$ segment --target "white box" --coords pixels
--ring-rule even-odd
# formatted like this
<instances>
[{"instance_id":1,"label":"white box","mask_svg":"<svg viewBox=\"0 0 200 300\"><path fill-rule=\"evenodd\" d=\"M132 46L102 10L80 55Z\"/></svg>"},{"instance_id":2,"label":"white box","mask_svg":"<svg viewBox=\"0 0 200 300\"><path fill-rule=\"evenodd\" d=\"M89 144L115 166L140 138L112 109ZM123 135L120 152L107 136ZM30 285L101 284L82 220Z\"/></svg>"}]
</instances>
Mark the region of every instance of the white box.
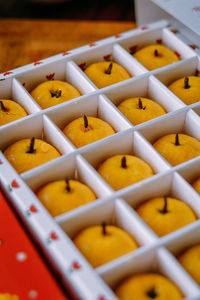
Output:
<instances>
[{"instance_id":1,"label":"white box","mask_svg":"<svg viewBox=\"0 0 200 300\"><path fill-rule=\"evenodd\" d=\"M183 241L191 237L196 237L199 226L200 211L198 207L199 196L189 184L200 175L199 169L200 161L199 157L175 167L173 167L158 154L152 146L153 140L160 135L177 130L185 132L200 139L200 104L186 105L165 86L180 76L195 74L200 72L198 47L200 43L199 18L200 12L198 0L159 0L136 0L136 16L139 24L138 28L46 59L11 71L0 74L0 98L11 98L26 108L29 116L1 127L0 132L0 150L4 150L10 143L21 138L31 136L43 137L59 149L61 157L24 173L19 176L0 151L0 184L26 226L44 252L66 287L70 286L76 295L76 299L89 300L109 300L116 299L112 289L121 279L133 272L139 272L149 270L155 270L168 276L181 290L186 299L200 299L200 290L195 282L182 268L169 252L175 253L184 246ZM94 270L76 248L71 239L82 227L100 223L104 220L118 225L135 237L140 247L135 251L113 261ZM140 218L134 210L135 205L149 197L170 193L192 206L198 217L197 221L160 239L152 231ZM53 219L33 193L40 185L55 179L61 179L66 176L79 179L95 190L98 200ZM155 175L145 180L115 192L98 174L97 167L106 157L120 153L125 154L133 153L145 160L153 167ZM63 126L84 112L93 116L98 116L111 124L117 133L111 136L79 149L75 148L62 132ZM31 88L53 76L55 79L66 80L76 86L81 92L81 96L68 102L43 110L39 106L29 94ZM160 41L181 54L181 61L150 72L129 54L131 48ZM116 107L124 98L132 96L150 97L165 108L167 114L134 127ZM109 57L121 64L130 72L132 78L99 90L80 68L98 59L102 61Z\"/></svg>"}]
</instances>

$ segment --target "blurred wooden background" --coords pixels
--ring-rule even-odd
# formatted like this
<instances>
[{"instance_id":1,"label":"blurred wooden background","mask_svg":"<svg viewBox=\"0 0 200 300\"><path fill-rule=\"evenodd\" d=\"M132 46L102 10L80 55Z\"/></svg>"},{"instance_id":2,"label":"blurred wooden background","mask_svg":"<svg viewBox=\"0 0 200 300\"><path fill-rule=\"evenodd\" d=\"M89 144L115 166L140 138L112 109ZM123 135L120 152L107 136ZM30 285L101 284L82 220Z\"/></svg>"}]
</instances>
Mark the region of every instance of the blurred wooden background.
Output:
<instances>
[{"instance_id":1,"label":"blurred wooden background","mask_svg":"<svg viewBox=\"0 0 200 300\"><path fill-rule=\"evenodd\" d=\"M40 4L33 1L43 1L41 0L0 0L0 18L4 17L9 18L21 18L64 19L94 20L107 20L130 21L134 21L134 0L67 0L69 1L59 0L65 2L54 4L46 4L48 3Z\"/></svg>"},{"instance_id":2,"label":"blurred wooden background","mask_svg":"<svg viewBox=\"0 0 200 300\"><path fill-rule=\"evenodd\" d=\"M133 22L101 21L75 21L53 20L15 20L17 19L10 20L4 19L6 20L0 20L0 73L53 55L96 41L103 38L131 29L135 26Z\"/></svg>"},{"instance_id":3,"label":"blurred wooden background","mask_svg":"<svg viewBox=\"0 0 200 300\"><path fill-rule=\"evenodd\" d=\"M39 4L28 2L32 0L0 0L0 73L65 51L87 44L118 33L131 29L135 26L134 21L134 9L132 0L96 0L92 1L86 0L73 0L58 4Z\"/></svg>"}]
</instances>

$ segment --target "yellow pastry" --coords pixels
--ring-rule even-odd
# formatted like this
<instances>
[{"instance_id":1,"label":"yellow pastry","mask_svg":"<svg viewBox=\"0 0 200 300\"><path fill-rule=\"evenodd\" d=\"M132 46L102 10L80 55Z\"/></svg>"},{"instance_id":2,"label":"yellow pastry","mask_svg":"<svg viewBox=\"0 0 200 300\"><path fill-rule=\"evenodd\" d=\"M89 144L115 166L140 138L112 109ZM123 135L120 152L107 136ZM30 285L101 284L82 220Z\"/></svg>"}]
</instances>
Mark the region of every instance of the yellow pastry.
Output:
<instances>
[{"instance_id":1,"label":"yellow pastry","mask_svg":"<svg viewBox=\"0 0 200 300\"><path fill-rule=\"evenodd\" d=\"M145 273L141 274L136 274L127 278L115 289L115 293L119 300L148 300L152 299L167 300L178 300L182 299L183 295L175 285L167 278L162 275L154 273Z\"/></svg>"},{"instance_id":2,"label":"yellow pastry","mask_svg":"<svg viewBox=\"0 0 200 300\"><path fill-rule=\"evenodd\" d=\"M192 183L192 187L200 194L200 177L198 178Z\"/></svg>"},{"instance_id":3,"label":"yellow pastry","mask_svg":"<svg viewBox=\"0 0 200 300\"><path fill-rule=\"evenodd\" d=\"M136 210L139 215L152 229L160 237L161 237L172 232L193 222L197 219L194 213L190 207L185 203L177 199L169 197L157 197L159 198L154 198L147 201L141 204Z\"/></svg>"},{"instance_id":4,"label":"yellow pastry","mask_svg":"<svg viewBox=\"0 0 200 300\"><path fill-rule=\"evenodd\" d=\"M63 81L55 80L49 80L51 81L46 81L40 84L30 92L31 95L40 106L40 107L44 109L53 106L67 101L80 96L80 93L75 87L68 83Z\"/></svg>"},{"instance_id":5,"label":"yellow pastry","mask_svg":"<svg viewBox=\"0 0 200 300\"><path fill-rule=\"evenodd\" d=\"M183 134L171 134L162 137L157 140L153 145L153 146L169 163L173 166L175 166L186 161L187 161L200 155L200 143L196 138Z\"/></svg>"},{"instance_id":6,"label":"yellow pastry","mask_svg":"<svg viewBox=\"0 0 200 300\"><path fill-rule=\"evenodd\" d=\"M175 53L170 49L163 45L159 45L155 44L157 45L150 45L143 48L139 50L134 54L133 55L141 64L149 70L153 70L179 61L179 59Z\"/></svg>"},{"instance_id":7,"label":"yellow pastry","mask_svg":"<svg viewBox=\"0 0 200 300\"><path fill-rule=\"evenodd\" d=\"M118 190L149 177L153 175L154 174L152 169L146 162L139 158L135 156L129 155L116 155L114 156L109 158L102 163L98 169L99 174L103 177L114 190Z\"/></svg>"},{"instance_id":8,"label":"yellow pastry","mask_svg":"<svg viewBox=\"0 0 200 300\"><path fill-rule=\"evenodd\" d=\"M55 181L47 184L38 190L37 196L42 203L47 209L53 217L55 217L61 214L72 210L80 206L94 201L96 197L93 191L87 186L76 180L62 180L58 181Z\"/></svg>"},{"instance_id":9,"label":"yellow pastry","mask_svg":"<svg viewBox=\"0 0 200 300\"><path fill-rule=\"evenodd\" d=\"M25 110L17 103L11 100L4 99L0 99L0 126L1 126L19 119L24 117L28 115L27 114Z\"/></svg>"},{"instance_id":10,"label":"yellow pastry","mask_svg":"<svg viewBox=\"0 0 200 300\"><path fill-rule=\"evenodd\" d=\"M105 62L100 62L94 63L90 65L85 69L85 73L98 88L102 88L116 83L130 78L131 77L127 71L120 65L114 62L109 62L103 61Z\"/></svg>"},{"instance_id":11,"label":"yellow pastry","mask_svg":"<svg viewBox=\"0 0 200 300\"><path fill-rule=\"evenodd\" d=\"M179 261L183 267L192 277L193 277L194 281L195 279L200 286L200 245L196 245L188 249L182 254L179 257Z\"/></svg>"},{"instance_id":12,"label":"yellow pastry","mask_svg":"<svg viewBox=\"0 0 200 300\"><path fill-rule=\"evenodd\" d=\"M115 133L115 132L111 126L106 122L98 118L85 116L77 119L71 122L64 128L63 132L70 141L78 148L86 145L111 135Z\"/></svg>"},{"instance_id":13,"label":"yellow pastry","mask_svg":"<svg viewBox=\"0 0 200 300\"><path fill-rule=\"evenodd\" d=\"M19 297L16 295L12 295L8 293L1 293L0 296L0 300L19 300Z\"/></svg>"},{"instance_id":14,"label":"yellow pastry","mask_svg":"<svg viewBox=\"0 0 200 300\"><path fill-rule=\"evenodd\" d=\"M7 159L16 170L18 173L22 173L40 165L46 162L56 158L60 156L60 154L53 146L42 140L33 138L31 139L23 139L16 142L9 146L4 152L4 154Z\"/></svg>"},{"instance_id":15,"label":"yellow pastry","mask_svg":"<svg viewBox=\"0 0 200 300\"><path fill-rule=\"evenodd\" d=\"M125 100L124 100L118 105L118 109L122 112L133 125L137 125L139 124L147 121L165 114L166 113L164 109L157 103L156 102L146 98L139 97L136 98L129 98Z\"/></svg>"},{"instance_id":16,"label":"yellow pastry","mask_svg":"<svg viewBox=\"0 0 200 300\"><path fill-rule=\"evenodd\" d=\"M135 241L128 233L121 229L115 226L102 224L104 225L91 226L85 229L78 233L73 240L76 246L80 251L83 254L93 267L97 267L121 256L136 249L138 247Z\"/></svg>"},{"instance_id":17,"label":"yellow pastry","mask_svg":"<svg viewBox=\"0 0 200 300\"><path fill-rule=\"evenodd\" d=\"M184 77L175 81L168 86L169 89L186 104L189 105L194 103L200 101L200 77L194 76L187 76L189 77Z\"/></svg>"}]
</instances>

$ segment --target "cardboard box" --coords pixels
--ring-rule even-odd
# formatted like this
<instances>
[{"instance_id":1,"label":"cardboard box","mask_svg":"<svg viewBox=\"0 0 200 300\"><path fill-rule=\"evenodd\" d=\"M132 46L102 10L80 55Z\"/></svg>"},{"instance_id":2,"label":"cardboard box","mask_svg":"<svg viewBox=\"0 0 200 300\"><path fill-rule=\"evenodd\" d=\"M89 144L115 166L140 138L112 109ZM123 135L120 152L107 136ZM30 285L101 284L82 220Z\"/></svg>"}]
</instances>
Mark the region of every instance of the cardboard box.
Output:
<instances>
[{"instance_id":1,"label":"cardboard box","mask_svg":"<svg viewBox=\"0 0 200 300\"><path fill-rule=\"evenodd\" d=\"M191 35L192 24L183 25L179 20L169 15L170 6L167 13L165 4L172 5L172 1L163 1L163 9L155 2L139 0L137 4L137 15L140 26L136 29L72 50L0 75L0 97L11 98L26 108L29 116L1 127L0 151L0 177L2 186L14 207L59 274L64 284L76 293L76 299L89 300L116 300L113 290L123 278L137 272L153 271L158 272L171 279L182 292L184 299L200 299L199 286L180 265L175 257L180 249L184 249L195 241L200 224L199 197L190 184L194 178L200 176L199 171L200 157L195 158L176 167L172 167L152 146L156 138L168 133L184 132L200 140L200 104L196 103L188 106L173 94L167 87L170 82L186 75L200 75L198 44L199 38L195 29ZM85 227L102 223L102 221L119 226L135 238L139 246L137 250L104 265L94 270L73 244L72 240L75 234ZM136 206L149 198L164 195L174 196L191 206L197 217L195 222L161 238L156 235L137 214L135 210ZM53 219L37 198L34 192L42 185L54 180L63 179L67 177L78 179L92 188L98 197L96 201L54 218ZM149 163L154 171L154 176L115 192L96 171L102 161L115 154L133 154ZM14 141L32 136L44 139L60 151L61 157L19 175L8 162L3 154L4 149ZM115 130L116 134L78 149L61 132L65 124L83 114L97 116L111 124ZM30 90L50 77L54 79L68 81L81 91L82 96L50 108L42 110L30 95ZM167 114L134 127L116 107L122 100L131 97L148 97L162 105ZM83 68L95 61L111 59L125 67L132 77L125 81L100 89L84 74ZM150 72L132 56L131 52L144 46L162 43L172 49L180 59L178 62ZM192 237L191 242L186 242Z\"/></svg>"},{"instance_id":2,"label":"cardboard box","mask_svg":"<svg viewBox=\"0 0 200 300\"><path fill-rule=\"evenodd\" d=\"M16 300L35 299L54 299L63 300L67 299L58 284L55 280L40 256L12 211L3 195L0 192L0 208L1 206L0 215L1 224L0 233L0 262L1 268L0 291L0 296L3 297L3 294L8 294L11 296L16 295Z\"/></svg>"}]
</instances>

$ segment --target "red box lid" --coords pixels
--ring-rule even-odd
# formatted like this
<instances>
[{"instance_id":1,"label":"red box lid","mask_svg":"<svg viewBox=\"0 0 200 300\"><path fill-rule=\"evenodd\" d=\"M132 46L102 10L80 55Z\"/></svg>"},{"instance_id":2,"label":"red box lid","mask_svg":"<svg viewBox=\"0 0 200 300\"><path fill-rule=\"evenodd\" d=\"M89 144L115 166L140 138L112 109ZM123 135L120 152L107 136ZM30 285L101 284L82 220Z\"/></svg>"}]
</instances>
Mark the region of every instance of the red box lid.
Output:
<instances>
[{"instance_id":1,"label":"red box lid","mask_svg":"<svg viewBox=\"0 0 200 300\"><path fill-rule=\"evenodd\" d=\"M9 206L0 192L0 271L0 299L4 300L26 300L30 299L43 300L67 300L67 299L45 264L37 251ZM8 293L10 296L3 297L3 293ZM13 295L17 295L16 297L12 297Z\"/></svg>"}]
</instances>

